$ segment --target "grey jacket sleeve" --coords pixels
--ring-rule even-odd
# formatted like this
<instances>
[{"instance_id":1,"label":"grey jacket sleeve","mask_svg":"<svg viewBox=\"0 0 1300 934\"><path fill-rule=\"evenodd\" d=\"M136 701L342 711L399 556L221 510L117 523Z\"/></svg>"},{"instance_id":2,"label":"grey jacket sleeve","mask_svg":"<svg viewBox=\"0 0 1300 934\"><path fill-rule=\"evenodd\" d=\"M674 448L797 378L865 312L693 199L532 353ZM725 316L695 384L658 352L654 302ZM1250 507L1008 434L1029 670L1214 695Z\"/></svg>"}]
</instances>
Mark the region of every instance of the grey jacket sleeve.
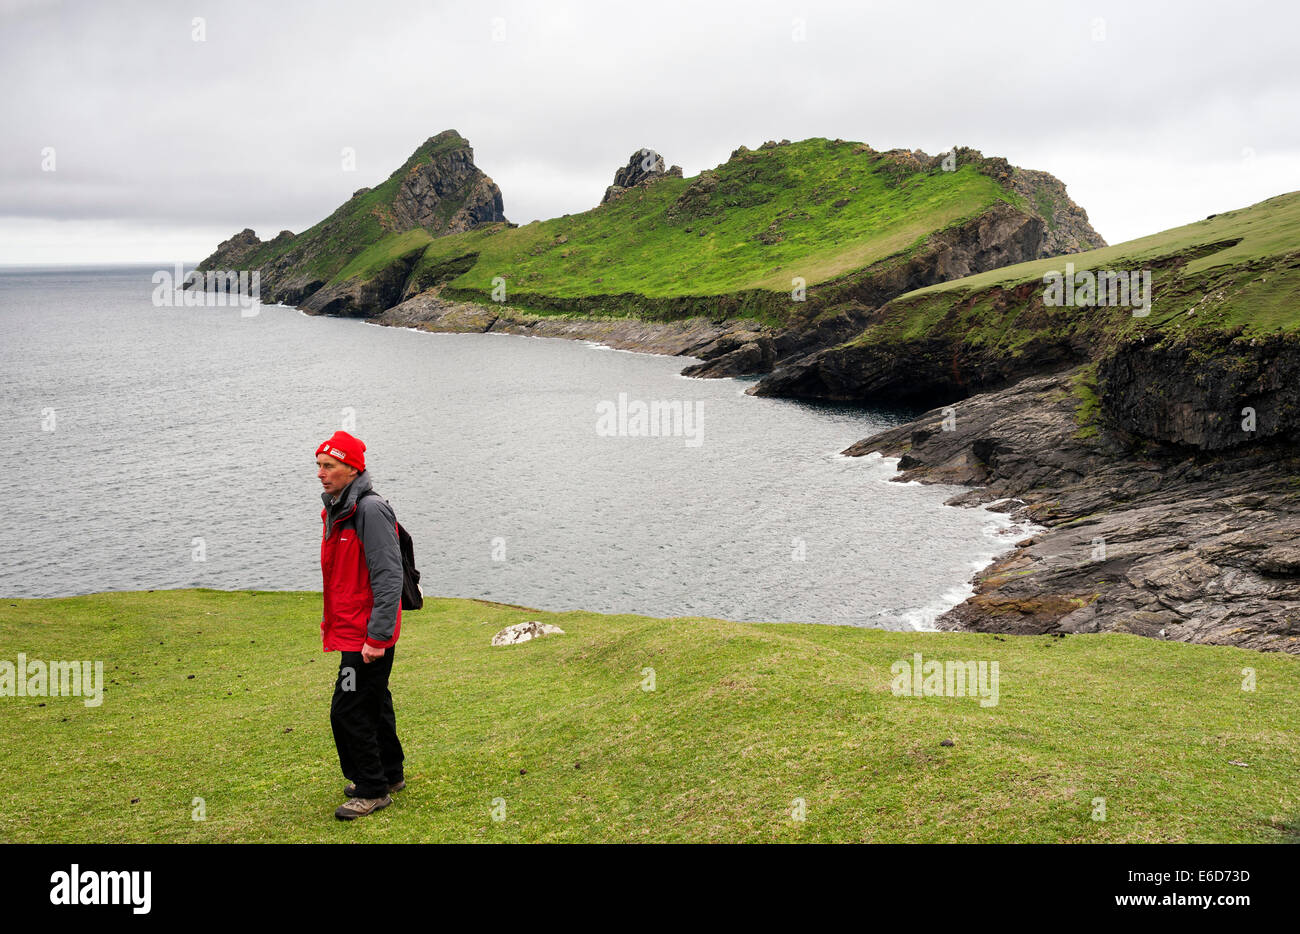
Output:
<instances>
[{"instance_id":1,"label":"grey jacket sleeve","mask_svg":"<svg viewBox=\"0 0 1300 934\"><path fill-rule=\"evenodd\" d=\"M379 496L367 496L358 503L355 519L357 535L362 545L369 571L373 602L367 635L369 641L380 643L391 640L395 629L402 594L403 568L394 512Z\"/></svg>"}]
</instances>

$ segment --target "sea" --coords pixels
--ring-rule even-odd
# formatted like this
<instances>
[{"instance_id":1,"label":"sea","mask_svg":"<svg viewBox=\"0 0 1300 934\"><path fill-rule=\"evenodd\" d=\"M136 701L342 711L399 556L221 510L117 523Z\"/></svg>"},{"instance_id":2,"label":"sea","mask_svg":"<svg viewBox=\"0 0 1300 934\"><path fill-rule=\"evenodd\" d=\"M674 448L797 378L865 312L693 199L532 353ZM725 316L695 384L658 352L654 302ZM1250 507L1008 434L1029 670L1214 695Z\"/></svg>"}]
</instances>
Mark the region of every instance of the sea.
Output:
<instances>
[{"instance_id":1,"label":"sea","mask_svg":"<svg viewBox=\"0 0 1300 934\"><path fill-rule=\"evenodd\" d=\"M362 439L373 484L411 535L426 597L475 598L547 610L838 624L900 630L933 629L935 618L971 593L971 577L1027 532L999 511L944 505L960 488L895 482L896 460L840 454L851 444L916 415L906 411L747 396L752 379L691 379L678 374L693 359L611 349L593 342L499 334L444 334L375 325L364 320L309 316L289 306L183 306L157 280L165 265L0 268L0 423L4 428L9 531L0 546L0 596L34 598L175 587L320 592L321 491L314 460L316 446L340 428Z\"/></svg>"}]
</instances>

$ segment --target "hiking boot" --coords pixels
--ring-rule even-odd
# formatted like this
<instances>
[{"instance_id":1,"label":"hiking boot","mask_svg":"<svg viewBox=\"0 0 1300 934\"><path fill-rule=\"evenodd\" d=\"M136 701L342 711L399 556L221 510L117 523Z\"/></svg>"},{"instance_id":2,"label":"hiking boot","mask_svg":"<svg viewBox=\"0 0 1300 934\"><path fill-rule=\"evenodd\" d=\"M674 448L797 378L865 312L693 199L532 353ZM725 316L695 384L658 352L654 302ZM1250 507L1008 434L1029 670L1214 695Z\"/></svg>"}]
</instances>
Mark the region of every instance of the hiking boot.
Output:
<instances>
[{"instance_id":1,"label":"hiking boot","mask_svg":"<svg viewBox=\"0 0 1300 934\"><path fill-rule=\"evenodd\" d=\"M360 816L364 816L392 804L391 796L385 795L384 797L370 799L353 797L335 810L335 817L341 820L352 820Z\"/></svg>"},{"instance_id":2,"label":"hiking boot","mask_svg":"<svg viewBox=\"0 0 1300 934\"><path fill-rule=\"evenodd\" d=\"M401 791L406 785L406 781L403 778L396 783L389 785L388 790L390 794L394 792ZM350 798L356 796L357 788L355 783L350 783L345 786L344 792L345 796Z\"/></svg>"}]
</instances>

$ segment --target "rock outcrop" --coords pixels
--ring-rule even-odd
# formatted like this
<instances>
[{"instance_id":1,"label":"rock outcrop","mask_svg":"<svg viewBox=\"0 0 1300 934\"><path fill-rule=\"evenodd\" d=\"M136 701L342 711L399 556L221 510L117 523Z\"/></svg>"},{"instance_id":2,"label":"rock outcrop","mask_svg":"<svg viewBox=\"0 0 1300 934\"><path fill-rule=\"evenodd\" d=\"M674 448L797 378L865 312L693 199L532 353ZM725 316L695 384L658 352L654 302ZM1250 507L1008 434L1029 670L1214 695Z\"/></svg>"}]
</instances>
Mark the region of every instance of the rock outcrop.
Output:
<instances>
[{"instance_id":1,"label":"rock outcrop","mask_svg":"<svg viewBox=\"0 0 1300 934\"><path fill-rule=\"evenodd\" d=\"M252 228L246 228L227 240L220 243L212 255L203 261L198 268L202 270L212 269L217 270L233 270L245 268L245 261L263 244ZM284 230L280 236L289 232Z\"/></svg>"},{"instance_id":2,"label":"rock outcrop","mask_svg":"<svg viewBox=\"0 0 1300 934\"><path fill-rule=\"evenodd\" d=\"M1090 225L1086 211L1070 199L1062 182L1047 172L1023 169L1014 167L1009 178L1012 189L1024 197L1045 215L1046 223L1045 235L1040 245L1040 256L1050 256L1082 252L1106 246L1106 242Z\"/></svg>"},{"instance_id":3,"label":"rock outcrop","mask_svg":"<svg viewBox=\"0 0 1300 934\"><path fill-rule=\"evenodd\" d=\"M634 152L629 158L627 164L616 170L613 184L608 187L600 203L604 204L620 196L629 189L648 184L662 177L682 177L682 168L676 164L665 170L665 161L660 154L650 148L643 148Z\"/></svg>"},{"instance_id":4,"label":"rock outcrop","mask_svg":"<svg viewBox=\"0 0 1300 934\"><path fill-rule=\"evenodd\" d=\"M428 161L419 160L405 170L391 205L391 219L384 218L390 229L398 232L419 227L436 236L463 232L481 224L505 220L502 195L497 185L473 163L473 149L467 144L438 152L438 136L425 143L436 152Z\"/></svg>"},{"instance_id":5,"label":"rock outcrop","mask_svg":"<svg viewBox=\"0 0 1300 934\"><path fill-rule=\"evenodd\" d=\"M452 129L428 138L397 171L377 187L359 189L329 217L297 236L286 230L264 243L248 228L223 243L197 267L201 270L258 267L263 302L297 305L309 313L361 317L375 315L405 298L407 279L421 250L407 250L367 275L338 279L339 272L378 237L420 229L435 237L463 232L481 225L506 221L501 193L494 181L475 166L471 144Z\"/></svg>"},{"instance_id":6,"label":"rock outcrop","mask_svg":"<svg viewBox=\"0 0 1300 934\"><path fill-rule=\"evenodd\" d=\"M1105 413L1113 424L1136 435L1210 451L1253 446L1275 438L1292 438L1300 421L1300 339L1293 335L1267 335L1248 338L1213 334L1156 341L1130 341L1099 361L1098 382Z\"/></svg>"},{"instance_id":7,"label":"rock outcrop","mask_svg":"<svg viewBox=\"0 0 1300 934\"><path fill-rule=\"evenodd\" d=\"M547 635L558 634L564 634L564 630L557 626L536 621L528 621L507 627L494 635L491 640L491 646L500 646L517 644Z\"/></svg>"},{"instance_id":8,"label":"rock outcrop","mask_svg":"<svg viewBox=\"0 0 1300 934\"><path fill-rule=\"evenodd\" d=\"M1096 432L1080 425L1078 390L1083 371L1071 370L1024 380L1005 390L973 396L850 446L844 453L856 457L874 452L900 457L898 480L964 484L978 487L949 501L955 505L989 504L1046 527L977 576L975 594L939 619L939 628L1022 634L1122 631L1169 640L1227 645L1300 654L1300 489L1292 480L1300 468L1300 448L1291 441L1260 442L1252 449L1222 454L1144 440L1103 424Z\"/></svg>"}]
</instances>

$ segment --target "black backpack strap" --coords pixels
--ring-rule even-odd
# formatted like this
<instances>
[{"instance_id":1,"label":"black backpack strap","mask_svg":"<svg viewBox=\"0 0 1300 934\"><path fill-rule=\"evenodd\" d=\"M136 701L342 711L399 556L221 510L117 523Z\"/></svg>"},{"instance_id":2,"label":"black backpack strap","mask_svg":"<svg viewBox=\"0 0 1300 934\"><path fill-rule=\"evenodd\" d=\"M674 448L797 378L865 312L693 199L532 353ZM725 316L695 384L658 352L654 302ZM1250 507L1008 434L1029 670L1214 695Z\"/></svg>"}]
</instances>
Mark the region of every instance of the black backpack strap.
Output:
<instances>
[{"instance_id":1,"label":"black backpack strap","mask_svg":"<svg viewBox=\"0 0 1300 934\"><path fill-rule=\"evenodd\" d=\"M419 586L420 574L414 563L413 542L409 534L398 520L396 524L403 567L403 592L400 606L404 610L421 609L423 605L423 593ZM357 502L369 495L378 495L373 489L369 489L357 496Z\"/></svg>"}]
</instances>

